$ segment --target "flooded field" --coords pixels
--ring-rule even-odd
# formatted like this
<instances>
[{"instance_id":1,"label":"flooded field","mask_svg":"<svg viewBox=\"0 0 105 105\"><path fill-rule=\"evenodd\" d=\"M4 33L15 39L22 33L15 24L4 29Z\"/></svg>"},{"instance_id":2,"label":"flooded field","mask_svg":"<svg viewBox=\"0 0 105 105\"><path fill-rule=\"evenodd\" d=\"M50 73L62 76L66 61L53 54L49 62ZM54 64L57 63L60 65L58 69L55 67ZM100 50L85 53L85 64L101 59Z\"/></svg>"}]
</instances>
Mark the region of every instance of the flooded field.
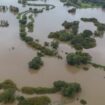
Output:
<instances>
[{"instance_id":1,"label":"flooded field","mask_svg":"<svg viewBox=\"0 0 105 105\"><path fill-rule=\"evenodd\" d=\"M59 52L63 57L63 59L61 60L54 57L45 57L43 58L44 62L44 65L39 71L35 72L31 71L28 67L28 62L36 55L36 51L27 46L20 38L19 35L19 25L15 15L11 14L9 11L5 13L0 12L0 20L4 19L8 20L9 24L10 24L8 28L4 28L0 27L0 82L9 79L13 80L17 85L17 86L21 88L23 86L31 86L36 87L40 86L44 87L45 86L50 87L54 81L59 80L63 80L69 82L77 82L81 84L82 90L82 91L79 97L80 99L84 99L87 101L88 105L104 105L105 103L105 91L104 93L105 87L105 71L91 67L87 72L82 69L71 66L68 66L65 61L65 57L64 52L74 52L74 49L67 45L63 43L61 43L59 48ZM105 23L105 12L101 9L77 9L76 14L73 15L68 13L67 11L69 8L62 6L64 5L58 1L60 0L48 0L47 4L53 4L56 6L53 10L47 11L42 12L44 13L39 14L35 17L35 21L34 25L35 25L33 34L29 33L33 38L38 39L39 39L42 44L45 41L49 41L52 39L48 39L48 35L50 32L54 32L59 30L63 28L61 25L65 20L70 21L76 20L80 20L81 17L94 17L98 19L101 22ZM85 51L90 53L90 54L93 58L93 62L105 65L105 36L101 37L103 38L97 38L97 46L94 48ZM89 29L93 31L97 28L91 23L85 23L81 21L80 24L79 28L79 32L81 32L86 29ZM0 0L0 4L9 6L11 4L19 7L22 12L25 8L18 4L16 0ZM51 97L53 101L62 101L62 97L58 94L55 94L51 95L47 95ZM66 104L70 105L81 105L79 101L75 100L72 102Z\"/></svg>"}]
</instances>

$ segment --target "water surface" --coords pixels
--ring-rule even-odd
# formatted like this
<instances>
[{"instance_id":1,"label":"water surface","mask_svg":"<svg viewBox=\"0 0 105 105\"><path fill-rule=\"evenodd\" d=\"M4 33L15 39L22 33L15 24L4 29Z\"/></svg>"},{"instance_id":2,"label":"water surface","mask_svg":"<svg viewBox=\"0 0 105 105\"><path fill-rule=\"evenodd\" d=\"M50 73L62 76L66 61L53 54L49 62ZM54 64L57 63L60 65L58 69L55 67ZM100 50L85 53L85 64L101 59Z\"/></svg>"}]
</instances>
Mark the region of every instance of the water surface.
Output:
<instances>
[{"instance_id":1,"label":"water surface","mask_svg":"<svg viewBox=\"0 0 105 105\"><path fill-rule=\"evenodd\" d=\"M41 86L45 86L50 87L54 81L61 80L63 80L69 82L77 82L81 84L82 89L82 93L81 93L79 98L82 98L88 101L88 105L104 105L105 103L105 91L104 93L105 87L105 82L104 75L105 77L105 72L99 69L95 69L92 67L90 67L89 71L85 71L79 68L73 67L66 64L65 56L64 52L74 52L74 49L64 43L60 44L59 51L62 56L65 59L61 60L51 57L45 57L43 58L44 62L44 66L37 72L33 72L29 70L28 66L28 62L35 56L36 56L36 51L28 47L25 43L20 40L19 33L18 21L14 15L9 12L5 12L7 13L0 13L0 20L4 19L9 21L10 25L8 28L1 28L0 26L0 82L6 80L6 79L10 79L16 82L17 86L21 88L23 86L32 86L36 87ZM98 19L101 22L105 23L105 13L103 10L99 9L78 9L75 15L70 14L66 11L70 8L64 7L63 7L62 3L56 0L48 0L48 3L56 5L55 9L49 11L45 11L41 14L40 14L35 17L35 24L34 33L32 33L28 34L32 36L36 39L39 39L41 44L45 41L50 41L47 37L50 32L58 31L64 28L60 25L66 20L69 21L80 20L81 17L94 17ZM97 47L93 48L94 49L84 50L91 54L94 62L105 65L105 37L101 38L97 38ZM79 32L81 32L86 29L89 29L93 31L97 28L91 23L85 23L81 21L80 24L79 28ZM26 9L28 8L22 8L22 6L17 4L17 0L0 0L0 5L11 5L19 6L21 10L22 11ZM54 101L61 101L62 97L58 94L53 94L55 95L49 95L53 100ZM79 101L76 100L71 103L68 104L70 105L80 105ZM15 48L14 50L11 48Z\"/></svg>"}]
</instances>

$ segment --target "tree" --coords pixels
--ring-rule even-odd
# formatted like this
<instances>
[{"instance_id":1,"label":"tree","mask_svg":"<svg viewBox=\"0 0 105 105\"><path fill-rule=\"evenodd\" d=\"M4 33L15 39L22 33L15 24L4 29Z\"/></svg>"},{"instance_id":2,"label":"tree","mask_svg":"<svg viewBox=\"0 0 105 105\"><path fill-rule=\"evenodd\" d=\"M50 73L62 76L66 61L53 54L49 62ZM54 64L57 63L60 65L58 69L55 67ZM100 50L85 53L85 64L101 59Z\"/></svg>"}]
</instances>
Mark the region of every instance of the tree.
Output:
<instances>
[{"instance_id":1,"label":"tree","mask_svg":"<svg viewBox=\"0 0 105 105\"><path fill-rule=\"evenodd\" d=\"M82 36L86 38L87 37L91 37L93 33L91 32L93 31L88 30L84 30L82 34Z\"/></svg>"},{"instance_id":2,"label":"tree","mask_svg":"<svg viewBox=\"0 0 105 105\"><path fill-rule=\"evenodd\" d=\"M57 41L52 41L51 43L51 47L55 49L57 49L59 46L59 42Z\"/></svg>"},{"instance_id":3,"label":"tree","mask_svg":"<svg viewBox=\"0 0 105 105\"><path fill-rule=\"evenodd\" d=\"M81 89L80 84L76 83L72 83L68 84L68 86L64 88L63 88L62 92L63 96L71 97L75 96L75 94L81 91Z\"/></svg>"},{"instance_id":4,"label":"tree","mask_svg":"<svg viewBox=\"0 0 105 105\"><path fill-rule=\"evenodd\" d=\"M67 63L71 65L76 65L85 64L89 64L87 63L91 62L91 56L87 53L78 52L74 53L71 53L67 55L66 60L67 58Z\"/></svg>"},{"instance_id":5,"label":"tree","mask_svg":"<svg viewBox=\"0 0 105 105\"><path fill-rule=\"evenodd\" d=\"M60 90L64 87L67 86L67 83L63 81L59 81L61 80L57 81L56 81L53 83L54 87L58 89L59 90Z\"/></svg>"},{"instance_id":6,"label":"tree","mask_svg":"<svg viewBox=\"0 0 105 105\"><path fill-rule=\"evenodd\" d=\"M0 94L0 102L3 102L4 104L9 103L13 103L15 100L15 90L11 88L10 89L6 89L3 93Z\"/></svg>"},{"instance_id":7,"label":"tree","mask_svg":"<svg viewBox=\"0 0 105 105\"><path fill-rule=\"evenodd\" d=\"M29 68L34 69L39 69L43 64L41 57L37 56L39 57L35 57L32 59L33 60L29 62Z\"/></svg>"}]
</instances>

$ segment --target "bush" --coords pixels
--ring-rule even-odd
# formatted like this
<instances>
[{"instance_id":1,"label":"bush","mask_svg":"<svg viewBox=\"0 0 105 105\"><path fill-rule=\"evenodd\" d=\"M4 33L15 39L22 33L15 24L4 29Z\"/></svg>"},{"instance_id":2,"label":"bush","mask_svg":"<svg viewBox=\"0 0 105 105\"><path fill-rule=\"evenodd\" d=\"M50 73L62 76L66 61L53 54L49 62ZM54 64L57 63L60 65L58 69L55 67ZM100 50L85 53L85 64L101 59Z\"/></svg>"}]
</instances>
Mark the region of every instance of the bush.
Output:
<instances>
[{"instance_id":1,"label":"bush","mask_svg":"<svg viewBox=\"0 0 105 105\"><path fill-rule=\"evenodd\" d=\"M20 90L24 93L27 94L43 94L56 93L57 92L56 88L50 88L40 87L36 88L28 87L24 87Z\"/></svg>"},{"instance_id":2,"label":"bush","mask_svg":"<svg viewBox=\"0 0 105 105\"><path fill-rule=\"evenodd\" d=\"M39 57L35 57L32 59L33 60L29 62L29 68L37 70L38 69L43 65L42 59L38 56Z\"/></svg>"},{"instance_id":3,"label":"bush","mask_svg":"<svg viewBox=\"0 0 105 105\"><path fill-rule=\"evenodd\" d=\"M82 105L86 105L88 103L83 99L81 99L80 102Z\"/></svg>"},{"instance_id":4,"label":"bush","mask_svg":"<svg viewBox=\"0 0 105 105\"><path fill-rule=\"evenodd\" d=\"M59 46L59 42L57 41L52 41L51 43L51 47L55 49L57 49Z\"/></svg>"},{"instance_id":5,"label":"bush","mask_svg":"<svg viewBox=\"0 0 105 105\"><path fill-rule=\"evenodd\" d=\"M81 87L80 84L76 83L67 83L63 81L59 81L61 80L57 81L56 80L53 84L53 87L52 88L40 87L35 88L31 87L24 87L21 89L22 93L29 94L49 94L53 93L60 92L62 96L70 97L74 97L75 95L81 91Z\"/></svg>"},{"instance_id":6,"label":"bush","mask_svg":"<svg viewBox=\"0 0 105 105\"><path fill-rule=\"evenodd\" d=\"M82 34L82 36L86 38L87 37L91 37L93 33L91 32L93 31L88 30L84 30Z\"/></svg>"},{"instance_id":7,"label":"bush","mask_svg":"<svg viewBox=\"0 0 105 105\"><path fill-rule=\"evenodd\" d=\"M0 88L2 89L6 89L11 88L16 90L17 88L16 84L12 81L10 80L6 80L0 84Z\"/></svg>"},{"instance_id":8,"label":"bush","mask_svg":"<svg viewBox=\"0 0 105 105\"><path fill-rule=\"evenodd\" d=\"M70 65L74 65L87 64L90 62L91 62L91 56L87 53L77 52L75 53L71 53L67 55L66 60L67 58L67 63Z\"/></svg>"},{"instance_id":9,"label":"bush","mask_svg":"<svg viewBox=\"0 0 105 105\"><path fill-rule=\"evenodd\" d=\"M25 99L25 98L21 96L22 97L18 97L18 101L19 101L18 105L47 105L51 103L51 101L49 97L45 96L36 97L28 98Z\"/></svg>"},{"instance_id":10,"label":"bush","mask_svg":"<svg viewBox=\"0 0 105 105\"><path fill-rule=\"evenodd\" d=\"M12 103L15 101L15 90L13 89L7 89L2 93L0 95L0 102L5 103L3 104Z\"/></svg>"},{"instance_id":11,"label":"bush","mask_svg":"<svg viewBox=\"0 0 105 105\"><path fill-rule=\"evenodd\" d=\"M75 95L76 94L80 92L81 90L80 84L76 83L71 83L69 84L68 85L68 86L64 88L63 88L62 92L63 96L70 97L74 97Z\"/></svg>"},{"instance_id":12,"label":"bush","mask_svg":"<svg viewBox=\"0 0 105 105\"><path fill-rule=\"evenodd\" d=\"M56 89L60 90L68 85L67 84L67 83L63 81L55 81L53 84Z\"/></svg>"}]
</instances>

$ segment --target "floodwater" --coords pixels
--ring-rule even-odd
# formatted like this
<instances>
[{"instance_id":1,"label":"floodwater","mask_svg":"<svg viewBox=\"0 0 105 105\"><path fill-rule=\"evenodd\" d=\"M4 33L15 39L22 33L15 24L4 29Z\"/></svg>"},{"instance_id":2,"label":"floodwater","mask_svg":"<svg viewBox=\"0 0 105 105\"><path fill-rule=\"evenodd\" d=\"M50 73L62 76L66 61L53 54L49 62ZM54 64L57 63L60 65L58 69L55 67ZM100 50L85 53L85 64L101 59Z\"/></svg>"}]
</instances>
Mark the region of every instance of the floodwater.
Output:
<instances>
[{"instance_id":1,"label":"floodwater","mask_svg":"<svg viewBox=\"0 0 105 105\"><path fill-rule=\"evenodd\" d=\"M18 21L15 16L11 13L10 12L2 13L0 11L0 20L5 19L3 20L8 20L8 21L10 25L8 28L1 28L0 26L0 82L9 79L13 80L17 85L20 89L23 86L31 86L36 87L40 86L44 87L45 86L50 87L54 81L61 80L63 80L67 82L77 82L81 84L82 90L81 95L80 93L79 99L84 99L87 101L88 105L105 105L105 75L105 71L91 67L87 72L82 69L70 66L67 66L64 54L66 52L74 52L74 49L64 43L60 44L59 51L62 56L63 56L63 60L60 60L56 58L52 57L45 57L43 58L44 62L44 66L38 71L36 72L32 72L28 67L28 63L35 55L36 57L36 51L28 47L25 43L20 40L19 36ZM48 11L44 11L42 14L38 14L35 18L35 26L34 33L28 34L41 41L39 42L42 43L45 41L50 41L47 37L50 32L58 31L59 30L64 28L60 25L66 20L71 21L78 20L82 17L94 17L98 19L101 22L105 23L105 11L104 11L100 9L77 9L76 14L70 14L67 12L68 8L63 6L58 0L48 0L48 3L53 4L57 7L56 8L52 10ZM94 49L84 50L91 54L95 63L97 63L105 65L105 37L101 38L97 38L97 47L93 48ZM91 23L85 23L81 21L80 24L79 32L81 32L85 29L89 29L93 31L97 28ZM25 8L22 9L22 6L17 4L17 0L0 0L0 5L15 5L21 8L21 11L25 10ZM63 100L61 96L58 94L52 94L54 95L49 95L52 99L54 101L59 101ZM79 101L75 100L69 103L67 104L69 105L80 105Z\"/></svg>"}]
</instances>

